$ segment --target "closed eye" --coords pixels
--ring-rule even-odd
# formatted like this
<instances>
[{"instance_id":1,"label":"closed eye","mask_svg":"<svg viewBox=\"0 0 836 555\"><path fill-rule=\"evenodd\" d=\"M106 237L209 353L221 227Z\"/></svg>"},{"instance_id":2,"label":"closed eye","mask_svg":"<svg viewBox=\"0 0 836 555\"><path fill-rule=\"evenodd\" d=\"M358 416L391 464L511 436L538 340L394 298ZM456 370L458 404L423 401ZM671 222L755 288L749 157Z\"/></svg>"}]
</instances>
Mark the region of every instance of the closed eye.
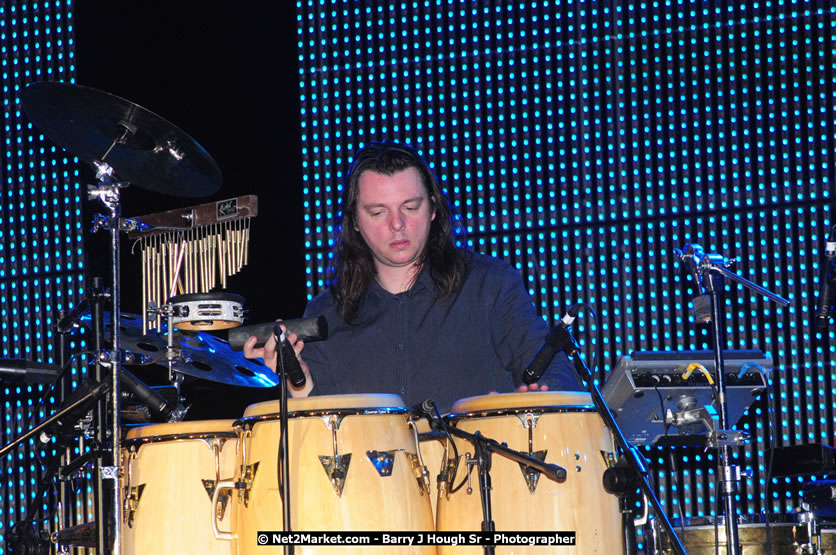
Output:
<instances>
[{"instance_id":1,"label":"closed eye","mask_svg":"<svg viewBox=\"0 0 836 555\"><path fill-rule=\"evenodd\" d=\"M415 199L403 204L403 209L408 212L414 212L420 209L422 205L422 199Z\"/></svg>"}]
</instances>

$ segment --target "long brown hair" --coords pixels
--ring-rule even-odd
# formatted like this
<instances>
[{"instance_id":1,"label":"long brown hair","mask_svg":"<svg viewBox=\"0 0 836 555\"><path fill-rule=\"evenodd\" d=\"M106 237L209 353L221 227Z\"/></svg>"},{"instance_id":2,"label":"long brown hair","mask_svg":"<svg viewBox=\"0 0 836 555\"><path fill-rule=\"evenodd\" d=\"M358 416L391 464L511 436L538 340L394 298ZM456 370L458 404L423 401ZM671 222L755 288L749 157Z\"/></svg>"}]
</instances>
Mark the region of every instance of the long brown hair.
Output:
<instances>
[{"instance_id":1,"label":"long brown hair","mask_svg":"<svg viewBox=\"0 0 836 555\"><path fill-rule=\"evenodd\" d=\"M356 228L356 215L359 179L364 172L370 171L389 176L410 168L415 168L419 173L436 216L431 223L425 250L420 256L419 262L428 270L437 290L437 298L447 297L459 287L463 279L466 268L464 257L456 245L456 236L463 234L454 213L436 178L425 159L413 147L392 141L382 141L369 143L357 153L345 180L340 206L339 225L333 249L333 265L330 269L330 289L340 312L346 322L354 320L362 297L377 274L372 253Z\"/></svg>"}]
</instances>

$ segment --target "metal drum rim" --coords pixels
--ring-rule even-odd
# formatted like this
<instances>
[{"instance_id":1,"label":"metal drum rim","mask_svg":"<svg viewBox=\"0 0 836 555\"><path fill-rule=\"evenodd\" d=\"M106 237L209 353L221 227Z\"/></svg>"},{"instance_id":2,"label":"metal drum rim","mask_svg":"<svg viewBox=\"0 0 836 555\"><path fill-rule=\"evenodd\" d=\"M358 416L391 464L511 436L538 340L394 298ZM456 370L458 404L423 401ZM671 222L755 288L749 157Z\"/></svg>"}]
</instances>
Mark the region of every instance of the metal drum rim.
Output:
<instances>
[{"instance_id":1,"label":"metal drum rim","mask_svg":"<svg viewBox=\"0 0 836 555\"><path fill-rule=\"evenodd\" d=\"M224 431L222 432L202 432L175 434L169 434L153 436L148 436L128 439L124 439L120 444L127 447L146 444L176 441L199 440L222 438L233 439L238 437L236 431Z\"/></svg>"},{"instance_id":2,"label":"metal drum rim","mask_svg":"<svg viewBox=\"0 0 836 555\"><path fill-rule=\"evenodd\" d=\"M509 416L515 416L528 413L542 414L561 413L596 412L594 405L552 405L550 406L534 406L485 409L449 414L444 417L448 422L456 422L463 419Z\"/></svg>"},{"instance_id":3,"label":"metal drum rim","mask_svg":"<svg viewBox=\"0 0 836 555\"><path fill-rule=\"evenodd\" d=\"M344 417L348 416L365 415L393 415L412 414L413 410L403 407L367 407L365 408L349 408L345 409L329 408L288 411L288 418L304 418L330 416ZM280 413L270 413L268 414L254 415L240 418L233 423L233 428L242 428L251 427L257 423L278 420L280 419Z\"/></svg>"}]
</instances>

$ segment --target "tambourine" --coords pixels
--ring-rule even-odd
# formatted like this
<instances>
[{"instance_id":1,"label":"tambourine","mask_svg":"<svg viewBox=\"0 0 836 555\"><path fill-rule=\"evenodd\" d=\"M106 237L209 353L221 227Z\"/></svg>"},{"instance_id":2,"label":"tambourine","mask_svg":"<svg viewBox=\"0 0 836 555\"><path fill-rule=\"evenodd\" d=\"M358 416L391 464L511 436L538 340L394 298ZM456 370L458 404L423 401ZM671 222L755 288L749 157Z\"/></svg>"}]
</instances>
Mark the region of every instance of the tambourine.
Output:
<instances>
[{"instance_id":1,"label":"tambourine","mask_svg":"<svg viewBox=\"0 0 836 555\"><path fill-rule=\"evenodd\" d=\"M173 306L172 327L183 330L197 331L230 329L242 325L244 317L244 297L231 293L202 293L200 294L185 294L172 297L167 301Z\"/></svg>"}]
</instances>

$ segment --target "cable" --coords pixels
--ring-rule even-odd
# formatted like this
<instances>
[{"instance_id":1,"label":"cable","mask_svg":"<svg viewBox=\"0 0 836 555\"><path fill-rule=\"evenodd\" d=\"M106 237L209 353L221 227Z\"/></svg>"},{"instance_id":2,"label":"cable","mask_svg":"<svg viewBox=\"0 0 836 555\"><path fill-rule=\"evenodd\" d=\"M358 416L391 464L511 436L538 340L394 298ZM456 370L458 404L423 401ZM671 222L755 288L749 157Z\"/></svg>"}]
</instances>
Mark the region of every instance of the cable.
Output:
<instances>
[{"instance_id":1,"label":"cable","mask_svg":"<svg viewBox=\"0 0 836 555\"><path fill-rule=\"evenodd\" d=\"M686 369L681 376L683 380L687 380L692 374L694 370L698 370L705 376L708 381L709 385L714 386L714 381L709 371L701 364L696 362L691 362L686 368Z\"/></svg>"},{"instance_id":2,"label":"cable","mask_svg":"<svg viewBox=\"0 0 836 555\"><path fill-rule=\"evenodd\" d=\"M589 366L591 374L597 378L599 382L603 383L605 380L603 374L603 366L600 372L601 375L597 375L596 366L603 358L603 352L600 356L596 357L597 352L599 348L603 351L602 328L598 316L594 309L588 304L584 302L580 302L579 305L588 311L592 316L596 334L592 335L593 344L590 350L591 354L591 362Z\"/></svg>"}]
</instances>

